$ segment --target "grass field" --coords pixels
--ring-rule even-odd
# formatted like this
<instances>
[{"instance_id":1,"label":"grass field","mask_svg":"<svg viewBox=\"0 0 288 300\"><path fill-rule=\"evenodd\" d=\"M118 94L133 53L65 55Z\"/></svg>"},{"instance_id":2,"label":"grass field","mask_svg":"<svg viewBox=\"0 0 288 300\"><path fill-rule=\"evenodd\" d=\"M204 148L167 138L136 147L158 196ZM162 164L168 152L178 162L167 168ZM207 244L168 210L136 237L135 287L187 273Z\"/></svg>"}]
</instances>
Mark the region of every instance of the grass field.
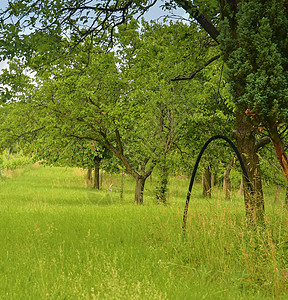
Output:
<instances>
[{"instance_id":1,"label":"grass field","mask_svg":"<svg viewBox=\"0 0 288 300\"><path fill-rule=\"evenodd\" d=\"M181 235L181 223L188 183L188 178L173 178L170 183L169 205L165 206L154 204L153 183L147 182L143 206L137 206L133 204L134 181L125 176L124 198L120 199L120 176L104 174L102 191L95 191L90 187L85 186L84 173L80 169L31 166L27 168L8 173L0 183L0 299L274 299L288 299L288 213L281 204L273 205L276 188L266 187L266 228L259 232L252 231L246 226L243 199L234 195L231 201L224 201L220 191L215 190L212 199L201 199L200 185L193 192L189 212L187 234L185 238Z\"/></svg>"}]
</instances>

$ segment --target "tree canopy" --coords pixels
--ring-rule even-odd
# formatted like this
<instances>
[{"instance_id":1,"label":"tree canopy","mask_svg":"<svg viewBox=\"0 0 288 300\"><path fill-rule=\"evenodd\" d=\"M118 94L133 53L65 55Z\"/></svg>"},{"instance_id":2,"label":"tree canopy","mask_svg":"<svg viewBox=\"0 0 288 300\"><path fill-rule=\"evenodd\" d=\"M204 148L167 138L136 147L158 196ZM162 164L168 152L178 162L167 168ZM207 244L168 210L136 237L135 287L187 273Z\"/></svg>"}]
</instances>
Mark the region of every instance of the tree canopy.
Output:
<instances>
[{"instance_id":1,"label":"tree canopy","mask_svg":"<svg viewBox=\"0 0 288 300\"><path fill-rule=\"evenodd\" d=\"M132 21L121 25L115 37L117 46L114 51L107 52L101 46L87 47L85 42L78 44L72 53L63 59L55 59L53 63L42 69L42 62L39 69L35 68L37 62L33 60L34 77L30 79L30 85L26 87L25 83L19 87L25 86L26 90L16 88L12 98L13 104L6 104L7 110L14 109L16 116L18 110L31 111L30 116L25 122L26 130L18 123L24 120L19 118L12 130L9 117L1 127L5 129L8 125L10 135L19 137L33 134L31 140L36 144L35 149L50 147L53 143L57 145L68 139L94 141L111 151L124 165L128 173L132 175L140 187L136 187L135 202L143 202L142 195L145 181L161 158L175 147L175 143L183 138L183 129L188 123L191 114L205 114L205 109L198 105L203 96L198 92L203 83L202 77L192 85L187 82L171 81L179 74L185 74L189 69L198 67L199 61L205 61L212 51L206 46L207 38L205 34L195 31L195 26L182 23L160 24L143 22ZM10 78L15 71L12 63L11 68L3 74L4 78ZM212 78L215 74L208 72L206 76ZM182 58L189 57L189 64ZM11 96L12 89L6 96ZM203 42L202 48L197 46ZM33 138L36 133L37 139ZM23 67L27 66L25 61Z\"/></svg>"}]
</instances>

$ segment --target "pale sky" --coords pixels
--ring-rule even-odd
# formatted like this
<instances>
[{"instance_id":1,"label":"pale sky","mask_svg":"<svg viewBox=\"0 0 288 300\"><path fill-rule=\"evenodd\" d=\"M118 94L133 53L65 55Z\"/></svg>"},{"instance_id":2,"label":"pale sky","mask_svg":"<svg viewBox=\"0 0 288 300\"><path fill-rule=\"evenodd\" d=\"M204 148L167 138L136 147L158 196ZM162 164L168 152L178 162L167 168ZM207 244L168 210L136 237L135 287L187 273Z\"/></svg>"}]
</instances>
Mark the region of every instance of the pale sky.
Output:
<instances>
[{"instance_id":1,"label":"pale sky","mask_svg":"<svg viewBox=\"0 0 288 300\"><path fill-rule=\"evenodd\" d=\"M164 15L168 14L168 12L164 12L160 7L160 6L163 2L161 0L157 0L159 1L151 8L150 8L148 12L144 15L146 20L156 20L160 17ZM3 10L8 4L8 0L0 0L0 11L1 9ZM174 13L180 16L185 16L185 11L182 9L177 9ZM6 63L2 61L1 63L0 61L0 70L6 66Z\"/></svg>"},{"instance_id":2,"label":"pale sky","mask_svg":"<svg viewBox=\"0 0 288 300\"><path fill-rule=\"evenodd\" d=\"M145 14L145 18L148 20L153 20L158 19L162 14L163 16L163 11L160 7L161 3L162 4L164 3L160 0L158 0L158 2ZM0 0L0 10L5 8L8 4L8 0ZM174 13L180 14L178 15L183 15L185 10L179 9Z\"/></svg>"}]
</instances>

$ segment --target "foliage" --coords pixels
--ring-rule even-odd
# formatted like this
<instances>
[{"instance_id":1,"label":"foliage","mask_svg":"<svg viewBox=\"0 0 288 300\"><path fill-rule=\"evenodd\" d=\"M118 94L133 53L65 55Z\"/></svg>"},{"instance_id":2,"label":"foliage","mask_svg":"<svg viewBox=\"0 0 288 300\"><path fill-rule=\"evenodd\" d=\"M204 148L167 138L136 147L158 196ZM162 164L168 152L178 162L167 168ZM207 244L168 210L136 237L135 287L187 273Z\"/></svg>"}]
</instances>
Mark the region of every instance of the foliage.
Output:
<instances>
[{"instance_id":1,"label":"foliage","mask_svg":"<svg viewBox=\"0 0 288 300\"><path fill-rule=\"evenodd\" d=\"M227 19L222 23L220 39L224 57L229 67L228 75L232 80L231 85L233 92L235 104L245 110L248 116L255 122L263 127L269 128L283 122L287 122L288 110L287 112L288 94L288 65L287 46L288 38L287 34L288 30L288 22L287 11L283 9L283 1L262 1L242 1L238 6L237 20L238 24L237 29L237 40L233 40L229 23Z\"/></svg>"},{"instance_id":2,"label":"foliage","mask_svg":"<svg viewBox=\"0 0 288 300\"><path fill-rule=\"evenodd\" d=\"M184 137L182 131L192 111L197 109L197 100L201 98L198 92L201 80L192 85L186 82L172 82L171 79L198 66L199 61L206 60L205 36L200 32L195 34L195 25L188 26L182 23L160 24L142 22L141 27L138 22L133 21L120 27L117 36L118 46L115 53L107 53L100 47L95 46L92 50L85 42L80 44L66 57L56 59L46 68L39 65L40 71L35 74L34 87L28 86L26 90L22 90L21 98L12 104L7 103L3 109L3 132L8 131L8 136L19 138L29 136L30 141L42 156L45 152L47 160L54 163L63 164L65 159L70 166L73 155L72 150L60 149L62 145L75 144L84 145L93 141L112 152L122 163L126 169L135 179L139 177L147 178L162 156L172 150L175 142ZM12 64L9 72L2 76L9 78L10 73L15 72ZM190 64L185 63L184 56L189 56ZM19 118L16 114L24 115L25 121ZM201 48L196 47L200 42L204 42ZM192 94L195 100L189 101ZM8 119L5 118L6 111L9 115ZM19 123L25 123L24 129Z\"/></svg>"}]
</instances>

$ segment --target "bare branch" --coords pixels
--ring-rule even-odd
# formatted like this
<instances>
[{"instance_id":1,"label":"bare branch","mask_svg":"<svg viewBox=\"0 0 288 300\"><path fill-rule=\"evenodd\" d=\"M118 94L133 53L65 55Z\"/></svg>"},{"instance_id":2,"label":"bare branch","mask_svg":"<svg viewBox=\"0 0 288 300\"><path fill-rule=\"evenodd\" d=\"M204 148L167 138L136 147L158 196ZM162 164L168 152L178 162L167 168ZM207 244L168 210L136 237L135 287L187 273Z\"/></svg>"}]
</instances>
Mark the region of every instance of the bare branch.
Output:
<instances>
[{"instance_id":1,"label":"bare branch","mask_svg":"<svg viewBox=\"0 0 288 300\"><path fill-rule=\"evenodd\" d=\"M261 138L257 140L256 140L255 144L256 150L258 150L262 147L263 147L267 144L271 142L271 141L270 137L266 136L265 136Z\"/></svg>"},{"instance_id":2,"label":"bare branch","mask_svg":"<svg viewBox=\"0 0 288 300\"><path fill-rule=\"evenodd\" d=\"M217 43L218 45L218 41L217 39L220 33L208 18L208 17L200 13L197 7L192 4L192 1L179 0L175 0L175 2L187 12L193 18L198 22L209 35L212 39L214 39Z\"/></svg>"},{"instance_id":3,"label":"bare branch","mask_svg":"<svg viewBox=\"0 0 288 300\"><path fill-rule=\"evenodd\" d=\"M196 74L203 70L203 69L216 60L220 58L220 54L218 55L217 55L208 60L203 66L203 67L200 68L194 71L190 76L184 77L178 76L175 78L171 79L171 81L175 81L190 80L194 78Z\"/></svg>"}]
</instances>

